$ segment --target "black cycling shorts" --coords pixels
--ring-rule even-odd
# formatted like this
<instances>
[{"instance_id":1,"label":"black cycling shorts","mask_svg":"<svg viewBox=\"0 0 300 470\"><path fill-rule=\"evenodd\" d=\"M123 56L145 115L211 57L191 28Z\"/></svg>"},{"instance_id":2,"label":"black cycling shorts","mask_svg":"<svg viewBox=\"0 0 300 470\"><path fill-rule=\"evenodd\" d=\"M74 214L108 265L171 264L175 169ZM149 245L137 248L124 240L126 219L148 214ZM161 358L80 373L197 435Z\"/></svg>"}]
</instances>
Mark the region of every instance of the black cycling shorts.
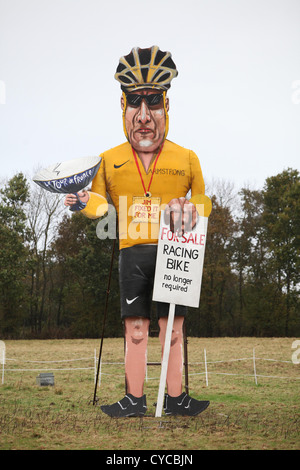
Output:
<instances>
[{"instance_id":1,"label":"black cycling shorts","mask_svg":"<svg viewBox=\"0 0 300 470\"><path fill-rule=\"evenodd\" d=\"M121 317L122 319L133 316L146 318L150 319L152 302L152 295L154 280L156 259L157 245L136 245L131 247L121 249L119 257L119 281L120 287ZM168 316L169 310L169 303L156 302L158 318ZM175 316L185 316L187 311L187 307L176 305L175 312Z\"/></svg>"}]
</instances>

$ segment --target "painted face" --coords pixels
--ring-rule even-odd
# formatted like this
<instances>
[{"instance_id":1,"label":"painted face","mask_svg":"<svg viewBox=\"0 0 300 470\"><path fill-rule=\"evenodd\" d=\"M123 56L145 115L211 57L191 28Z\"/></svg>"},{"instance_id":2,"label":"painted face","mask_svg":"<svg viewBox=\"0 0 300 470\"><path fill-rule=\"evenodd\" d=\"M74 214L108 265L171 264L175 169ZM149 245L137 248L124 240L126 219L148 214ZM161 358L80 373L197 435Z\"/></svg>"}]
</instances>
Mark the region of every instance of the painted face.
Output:
<instances>
[{"instance_id":1,"label":"painted face","mask_svg":"<svg viewBox=\"0 0 300 470\"><path fill-rule=\"evenodd\" d=\"M133 148L138 152L155 152L163 141L165 132L166 118L164 108L163 99L155 106L148 105L147 101L143 99L138 107L131 106L128 102L125 113L125 125L129 141ZM135 91L134 94L143 95L162 94L162 92L157 90L141 90L139 91ZM168 112L169 106L168 98L166 98L166 108ZM124 110L124 100L122 96L121 101L121 106Z\"/></svg>"}]
</instances>

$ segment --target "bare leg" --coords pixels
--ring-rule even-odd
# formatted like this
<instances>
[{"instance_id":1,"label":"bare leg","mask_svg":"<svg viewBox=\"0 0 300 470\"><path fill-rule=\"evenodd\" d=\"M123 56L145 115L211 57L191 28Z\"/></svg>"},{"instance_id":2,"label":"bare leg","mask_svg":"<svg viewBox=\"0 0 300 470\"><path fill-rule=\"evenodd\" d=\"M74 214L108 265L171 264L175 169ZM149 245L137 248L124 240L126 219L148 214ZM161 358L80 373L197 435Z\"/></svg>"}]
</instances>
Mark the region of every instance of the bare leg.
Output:
<instances>
[{"instance_id":1,"label":"bare leg","mask_svg":"<svg viewBox=\"0 0 300 470\"><path fill-rule=\"evenodd\" d=\"M171 340L171 345L169 358L169 362L167 374L167 388L168 394L174 397L179 396L182 392L182 383L183 361L182 351L183 335L183 328L184 316L175 316L174 321ZM159 319L159 326L160 328L159 337L162 349L162 356L163 354L168 317L163 317Z\"/></svg>"},{"instance_id":2,"label":"bare leg","mask_svg":"<svg viewBox=\"0 0 300 470\"><path fill-rule=\"evenodd\" d=\"M125 340L126 344L125 355L125 371L127 387L127 392L136 397L141 397L143 394L143 388L145 376L147 359L147 354L148 334L150 322L151 320L139 317L130 317L125 319Z\"/></svg>"}]
</instances>

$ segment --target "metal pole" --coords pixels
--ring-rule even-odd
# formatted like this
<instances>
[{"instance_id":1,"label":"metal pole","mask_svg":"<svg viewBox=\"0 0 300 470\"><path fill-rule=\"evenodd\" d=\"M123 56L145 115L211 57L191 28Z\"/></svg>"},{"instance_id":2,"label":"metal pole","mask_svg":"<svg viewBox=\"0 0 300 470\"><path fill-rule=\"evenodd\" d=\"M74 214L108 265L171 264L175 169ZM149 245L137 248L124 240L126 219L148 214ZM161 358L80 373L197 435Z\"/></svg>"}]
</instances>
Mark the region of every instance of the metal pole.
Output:
<instances>
[{"instance_id":1,"label":"metal pole","mask_svg":"<svg viewBox=\"0 0 300 470\"><path fill-rule=\"evenodd\" d=\"M255 355L255 348L253 348L253 363L254 373L255 383L257 386L257 379L256 370Z\"/></svg>"},{"instance_id":2,"label":"metal pole","mask_svg":"<svg viewBox=\"0 0 300 470\"><path fill-rule=\"evenodd\" d=\"M96 395L99 376L100 366L102 354L103 341L105 328L107 309L110 290L111 277L113 264L115 247L116 243L116 238L115 238L113 243L111 259L110 269L107 288L106 294L106 298L104 314L101 339L99 355L97 370L97 374L96 376L94 392L93 405L97 404L97 399Z\"/></svg>"},{"instance_id":3,"label":"metal pole","mask_svg":"<svg viewBox=\"0 0 300 470\"><path fill-rule=\"evenodd\" d=\"M205 372L206 382L206 386L208 386L208 376L207 365L206 350L204 347L204 351L205 367Z\"/></svg>"},{"instance_id":4,"label":"metal pole","mask_svg":"<svg viewBox=\"0 0 300 470\"><path fill-rule=\"evenodd\" d=\"M188 379L188 349L187 345L188 345L187 335L186 326L186 322L184 321L183 329L184 341L184 357L185 375L185 390L188 395L189 390Z\"/></svg>"},{"instance_id":5,"label":"metal pole","mask_svg":"<svg viewBox=\"0 0 300 470\"><path fill-rule=\"evenodd\" d=\"M126 334L125 321L124 324L124 360L126 361ZM127 381L126 376L126 372L125 375L125 395L127 395L128 389Z\"/></svg>"},{"instance_id":6,"label":"metal pole","mask_svg":"<svg viewBox=\"0 0 300 470\"><path fill-rule=\"evenodd\" d=\"M5 359L5 350L3 347L2 354L2 365L3 363L2 370L2 386L4 383L4 375Z\"/></svg>"}]
</instances>

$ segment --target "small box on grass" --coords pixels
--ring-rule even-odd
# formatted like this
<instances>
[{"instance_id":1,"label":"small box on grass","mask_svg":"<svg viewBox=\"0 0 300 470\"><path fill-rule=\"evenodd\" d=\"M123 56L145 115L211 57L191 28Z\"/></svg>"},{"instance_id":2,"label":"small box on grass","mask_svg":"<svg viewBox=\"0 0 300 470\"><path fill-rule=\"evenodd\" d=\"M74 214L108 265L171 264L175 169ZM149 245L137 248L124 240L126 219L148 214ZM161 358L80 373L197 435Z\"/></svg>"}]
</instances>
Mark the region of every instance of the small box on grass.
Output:
<instances>
[{"instance_id":1,"label":"small box on grass","mask_svg":"<svg viewBox=\"0 0 300 470\"><path fill-rule=\"evenodd\" d=\"M54 377L53 373L41 373L36 377L36 381L37 385L42 386L54 386Z\"/></svg>"}]
</instances>

